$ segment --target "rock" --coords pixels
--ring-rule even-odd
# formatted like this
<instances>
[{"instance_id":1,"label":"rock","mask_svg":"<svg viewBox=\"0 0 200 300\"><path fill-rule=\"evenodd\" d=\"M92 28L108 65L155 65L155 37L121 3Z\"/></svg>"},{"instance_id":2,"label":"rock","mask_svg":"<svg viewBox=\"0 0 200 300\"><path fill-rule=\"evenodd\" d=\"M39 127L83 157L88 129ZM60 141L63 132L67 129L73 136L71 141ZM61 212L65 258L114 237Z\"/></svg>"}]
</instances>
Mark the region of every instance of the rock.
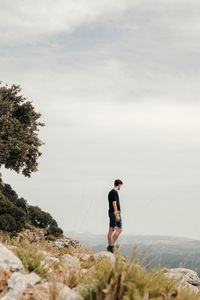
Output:
<instances>
[{"instance_id":1,"label":"rock","mask_svg":"<svg viewBox=\"0 0 200 300\"><path fill-rule=\"evenodd\" d=\"M100 251L102 252L98 252L94 254L94 258L96 261L100 261L99 260L107 257L110 258L111 262L112 262L114 263L116 259L115 260L115 255L113 253L106 251Z\"/></svg>"},{"instance_id":2,"label":"rock","mask_svg":"<svg viewBox=\"0 0 200 300\"><path fill-rule=\"evenodd\" d=\"M71 254L66 254L62 256L61 259L62 262L66 263L71 266L75 265L76 267L79 263L79 259L70 255Z\"/></svg>"},{"instance_id":3,"label":"rock","mask_svg":"<svg viewBox=\"0 0 200 300\"><path fill-rule=\"evenodd\" d=\"M33 285L40 281L40 277L35 273L33 272L29 274L23 274L19 272L14 272L8 280L7 282L8 286L8 292L0 299L5 300L13 300L17 299L18 295L25 290L28 285Z\"/></svg>"},{"instance_id":4,"label":"rock","mask_svg":"<svg viewBox=\"0 0 200 300\"><path fill-rule=\"evenodd\" d=\"M193 271L189 269L183 268L176 268L172 269L165 269L165 273L164 274L170 279L178 280L178 287L181 288L185 288L190 287L188 288L192 291L190 292L199 292L200 282L200 280L196 272Z\"/></svg>"},{"instance_id":5,"label":"rock","mask_svg":"<svg viewBox=\"0 0 200 300\"><path fill-rule=\"evenodd\" d=\"M83 300L83 297L79 294L75 290L71 289L65 285L61 283L57 283L56 285L56 289L57 288L59 292L56 299L59 300Z\"/></svg>"},{"instance_id":6,"label":"rock","mask_svg":"<svg viewBox=\"0 0 200 300\"><path fill-rule=\"evenodd\" d=\"M35 286L27 288L20 296L21 297L17 300L31 300L29 299L46 300L52 299L61 300L83 300L83 298L76 290L72 289L71 289L62 283L57 282L51 283L53 282L43 282L45 283L36 284Z\"/></svg>"},{"instance_id":7,"label":"rock","mask_svg":"<svg viewBox=\"0 0 200 300\"><path fill-rule=\"evenodd\" d=\"M7 249L4 245L0 243L0 268L8 272L10 271L13 272L17 271L23 273L24 273L24 269L23 265L21 261L11 250Z\"/></svg>"},{"instance_id":8,"label":"rock","mask_svg":"<svg viewBox=\"0 0 200 300\"><path fill-rule=\"evenodd\" d=\"M64 236L63 238L59 239L58 239L54 242L54 246L59 249L65 248L67 247L71 247L76 248L80 245L79 242L70 238L68 238Z\"/></svg>"},{"instance_id":9,"label":"rock","mask_svg":"<svg viewBox=\"0 0 200 300\"><path fill-rule=\"evenodd\" d=\"M9 279L12 274L11 272L6 272L5 270L1 269L0 270L0 295L3 296L7 291L7 280Z\"/></svg>"},{"instance_id":10,"label":"rock","mask_svg":"<svg viewBox=\"0 0 200 300\"><path fill-rule=\"evenodd\" d=\"M75 256L81 261L86 261L90 259L91 255L83 253L76 253Z\"/></svg>"},{"instance_id":11,"label":"rock","mask_svg":"<svg viewBox=\"0 0 200 300\"><path fill-rule=\"evenodd\" d=\"M183 268L176 268L172 269L167 269L166 273L165 274L168 278L173 279L181 279L181 282L184 283L186 283L185 282L194 286L200 286L200 280L196 272L193 271L189 269Z\"/></svg>"},{"instance_id":12,"label":"rock","mask_svg":"<svg viewBox=\"0 0 200 300\"><path fill-rule=\"evenodd\" d=\"M39 251L38 253L42 254L44 258L47 262L55 262L59 263L59 259L55 257L51 256L45 251Z\"/></svg>"},{"instance_id":13,"label":"rock","mask_svg":"<svg viewBox=\"0 0 200 300\"><path fill-rule=\"evenodd\" d=\"M70 247L70 244L67 242L59 239L54 242L56 243L54 243L56 248L60 249L68 247Z\"/></svg>"}]
</instances>

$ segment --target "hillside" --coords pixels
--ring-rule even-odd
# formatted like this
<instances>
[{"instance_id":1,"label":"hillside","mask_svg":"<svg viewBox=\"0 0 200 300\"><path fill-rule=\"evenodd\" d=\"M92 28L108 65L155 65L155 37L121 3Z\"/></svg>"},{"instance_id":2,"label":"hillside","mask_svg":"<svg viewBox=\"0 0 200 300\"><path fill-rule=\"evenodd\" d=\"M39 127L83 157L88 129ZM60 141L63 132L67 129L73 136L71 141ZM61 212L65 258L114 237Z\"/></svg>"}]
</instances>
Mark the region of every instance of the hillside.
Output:
<instances>
[{"instance_id":1,"label":"hillside","mask_svg":"<svg viewBox=\"0 0 200 300\"><path fill-rule=\"evenodd\" d=\"M0 237L0 299L5 300L96 300L167 300L196 300L200 299L200 280L195 272L191 270L181 268L175 269L163 269L157 268L149 272L145 266L142 258L138 260L134 251L130 259L123 256L117 251L113 254L109 252L103 251L95 253L90 249L81 244L77 241L65 236L54 241L46 240L43 230L33 227L30 229L26 229L21 232L15 237L11 238L8 234L2 233Z\"/></svg>"}]
</instances>

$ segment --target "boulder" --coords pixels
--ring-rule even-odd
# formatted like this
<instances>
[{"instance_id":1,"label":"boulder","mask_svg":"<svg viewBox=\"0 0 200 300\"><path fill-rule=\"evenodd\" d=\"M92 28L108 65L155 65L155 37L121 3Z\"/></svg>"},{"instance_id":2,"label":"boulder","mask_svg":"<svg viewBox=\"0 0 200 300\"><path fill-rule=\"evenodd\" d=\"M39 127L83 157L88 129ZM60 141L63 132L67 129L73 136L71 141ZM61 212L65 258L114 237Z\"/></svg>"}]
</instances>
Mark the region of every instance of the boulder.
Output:
<instances>
[{"instance_id":1,"label":"boulder","mask_svg":"<svg viewBox=\"0 0 200 300\"><path fill-rule=\"evenodd\" d=\"M29 287L21 294L19 299L17 300L28 300L32 299L43 300L53 299L60 300L83 300L83 298L75 289L71 289L62 283L57 282L51 283L53 282L44 282L34 285L33 287Z\"/></svg>"},{"instance_id":2,"label":"boulder","mask_svg":"<svg viewBox=\"0 0 200 300\"><path fill-rule=\"evenodd\" d=\"M75 257L73 257L73 256L69 254L66 254L62 256L61 259L62 262L66 263L71 266L77 266L79 263L79 259Z\"/></svg>"},{"instance_id":3,"label":"boulder","mask_svg":"<svg viewBox=\"0 0 200 300\"><path fill-rule=\"evenodd\" d=\"M80 245L78 241L72 239L70 238L64 237L59 239L58 239L54 242L54 246L59 249L65 248L67 247L71 247L76 248Z\"/></svg>"},{"instance_id":4,"label":"boulder","mask_svg":"<svg viewBox=\"0 0 200 300\"><path fill-rule=\"evenodd\" d=\"M24 267L21 261L12 251L7 248L1 243L0 244L0 268L8 272L15 272L15 271L19 272L24 273Z\"/></svg>"},{"instance_id":5,"label":"boulder","mask_svg":"<svg viewBox=\"0 0 200 300\"><path fill-rule=\"evenodd\" d=\"M75 256L81 261L86 261L90 259L91 255L90 254L80 253L76 253Z\"/></svg>"},{"instance_id":6,"label":"boulder","mask_svg":"<svg viewBox=\"0 0 200 300\"><path fill-rule=\"evenodd\" d=\"M28 285L34 285L38 282L40 282L40 278L37 274L33 272L29 274L23 274L19 272L14 272L8 280L7 282L8 288L8 292L0 299L5 300L13 300L17 299L18 295L26 289Z\"/></svg>"},{"instance_id":7,"label":"boulder","mask_svg":"<svg viewBox=\"0 0 200 300\"><path fill-rule=\"evenodd\" d=\"M113 253L106 251L100 251L102 252L98 252L94 254L94 258L97 262L98 261L102 259L107 257L108 258L114 263L116 259L115 260L115 255Z\"/></svg>"},{"instance_id":8,"label":"boulder","mask_svg":"<svg viewBox=\"0 0 200 300\"><path fill-rule=\"evenodd\" d=\"M70 244L66 241L59 239L57 240L56 240L54 244L56 248L61 249L68 247L70 247Z\"/></svg>"},{"instance_id":9,"label":"boulder","mask_svg":"<svg viewBox=\"0 0 200 300\"><path fill-rule=\"evenodd\" d=\"M47 262L55 262L59 263L59 259L56 257L51 256L45 251L39 251L38 253L42 254L42 255Z\"/></svg>"},{"instance_id":10,"label":"boulder","mask_svg":"<svg viewBox=\"0 0 200 300\"><path fill-rule=\"evenodd\" d=\"M173 269L169 269L165 270L165 274L168 278L173 279L181 279L181 282L184 283L188 283L194 286L200 286L200 280L196 272L193 271L189 269L183 268L175 268Z\"/></svg>"},{"instance_id":11,"label":"boulder","mask_svg":"<svg viewBox=\"0 0 200 300\"><path fill-rule=\"evenodd\" d=\"M83 300L83 297L79 294L78 293L78 292L61 283L56 283L56 288L57 288L59 292L56 299L59 300ZM50 285L52 284L50 283L49 283Z\"/></svg>"},{"instance_id":12,"label":"boulder","mask_svg":"<svg viewBox=\"0 0 200 300\"><path fill-rule=\"evenodd\" d=\"M197 273L189 269L183 268L175 268L171 269L165 269L165 276L169 278L170 279L178 280L178 287L183 288L187 288L188 286L191 291L192 292L199 292L200 283L200 279L197 274Z\"/></svg>"}]
</instances>

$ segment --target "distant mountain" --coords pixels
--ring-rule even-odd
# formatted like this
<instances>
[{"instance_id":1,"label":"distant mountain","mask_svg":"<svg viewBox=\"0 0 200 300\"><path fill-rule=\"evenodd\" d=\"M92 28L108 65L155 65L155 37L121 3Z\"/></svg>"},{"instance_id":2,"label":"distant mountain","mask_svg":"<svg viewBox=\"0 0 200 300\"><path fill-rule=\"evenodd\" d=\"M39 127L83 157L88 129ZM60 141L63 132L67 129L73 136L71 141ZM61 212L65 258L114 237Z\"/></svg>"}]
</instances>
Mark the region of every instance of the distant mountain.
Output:
<instances>
[{"instance_id":1,"label":"distant mountain","mask_svg":"<svg viewBox=\"0 0 200 300\"><path fill-rule=\"evenodd\" d=\"M130 258L135 247L137 248L138 258L145 252L146 262L150 269L159 265L173 268L181 266L192 269L200 274L200 240L195 240L187 238L167 236L159 236L127 235L123 235L119 237L119 241L122 245L120 250L121 254ZM81 233L71 232L67 232L66 235L72 238L77 240L81 243L92 249L96 252L106 249L107 243L107 234L94 234L89 232Z\"/></svg>"}]
</instances>

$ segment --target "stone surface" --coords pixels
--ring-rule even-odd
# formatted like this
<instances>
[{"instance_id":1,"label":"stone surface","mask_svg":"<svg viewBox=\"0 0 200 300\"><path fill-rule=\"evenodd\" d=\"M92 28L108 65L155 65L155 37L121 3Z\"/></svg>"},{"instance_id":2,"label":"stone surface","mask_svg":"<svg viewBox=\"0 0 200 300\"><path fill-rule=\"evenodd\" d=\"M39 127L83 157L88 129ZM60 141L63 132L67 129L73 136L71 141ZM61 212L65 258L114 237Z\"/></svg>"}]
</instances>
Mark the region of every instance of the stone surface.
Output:
<instances>
[{"instance_id":1,"label":"stone surface","mask_svg":"<svg viewBox=\"0 0 200 300\"><path fill-rule=\"evenodd\" d=\"M61 239L57 239L54 243L54 246L59 249L65 248L67 247L71 247L75 248L79 246L80 245L79 242L70 238L65 237Z\"/></svg>"},{"instance_id":2,"label":"stone surface","mask_svg":"<svg viewBox=\"0 0 200 300\"><path fill-rule=\"evenodd\" d=\"M70 255L71 254L66 254L62 256L61 259L62 262L67 263L67 264L73 266L71 265L75 265L75 266L79 264L79 259Z\"/></svg>"},{"instance_id":3,"label":"stone surface","mask_svg":"<svg viewBox=\"0 0 200 300\"><path fill-rule=\"evenodd\" d=\"M0 299L5 300L13 300L17 299L18 295L26 289L28 285L33 285L40 281L40 277L35 273L33 272L29 274L23 274L19 272L14 272L8 280L7 282L8 286L8 292Z\"/></svg>"},{"instance_id":4,"label":"stone surface","mask_svg":"<svg viewBox=\"0 0 200 300\"><path fill-rule=\"evenodd\" d=\"M56 257L51 256L45 251L39 251L38 253L42 254L44 258L47 262L55 262L59 263L59 259Z\"/></svg>"},{"instance_id":5,"label":"stone surface","mask_svg":"<svg viewBox=\"0 0 200 300\"><path fill-rule=\"evenodd\" d=\"M193 271L189 269L183 268L176 268L172 269L165 269L165 276L166 276L170 279L178 280L178 287L181 288L185 288L190 287L188 288L192 291L190 292L199 292L200 282L200 280L196 272Z\"/></svg>"},{"instance_id":6,"label":"stone surface","mask_svg":"<svg viewBox=\"0 0 200 300\"><path fill-rule=\"evenodd\" d=\"M182 284L183 283L186 282L194 286L200 286L200 280L196 272L193 271L189 269L183 268L176 268L172 269L167 269L165 274L168 278L173 279L181 279Z\"/></svg>"},{"instance_id":7,"label":"stone surface","mask_svg":"<svg viewBox=\"0 0 200 300\"><path fill-rule=\"evenodd\" d=\"M20 296L18 300L31 300L29 299L46 300L52 299L61 300L83 300L82 296L75 290L68 287L62 283L56 282L58 283L47 282L43 282L45 283L40 283L35 285L32 287L28 287Z\"/></svg>"},{"instance_id":8,"label":"stone surface","mask_svg":"<svg viewBox=\"0 0 200 300\"><path fill-rule=\"evenodd\" d=\"M90 254L80 253L76 253L75 256L81 261L86 261L90 259L91 255Z\"/></svg>"},{"instance_id":9,"label":"stone surface","mask_svg":"<svg viewBox=\"0 0 200 300\"><path fill-rule=\"evenodd\" d=\"M94 254L94 257L96 261L100 261L99 260L104 258L106 257L111 258L109 259L113 262L115 262L116 258L115 260L115 255L113 253L106 251L100 251L102 252L98 252Z\"/></svg>"},{"instance_id":10,"label":"stone surface","mask_svg":"<svg viewBox=\"0 0 200 300\"><path fill-rule=\"evenodd\" d=\"M10 271L13 272L17 271L23 273L24 273L24 269L23 265L21 261L12 251L8 249L1 243L0 244L0 268L8 272Z\"/></svg>"},{"instance_id":11,"label":"stone surface","mask_svg":"<svg viewBox=\"0 0 200 300\"><path fill-rule=\"evenodd\" d=\"M56 299L59 300L83 300L83 297L76 292L75 290L71 289L65 285L61 283L57 283L56 285L56 289L57 288L59 292Z\"/></svg>"},{"instance_id":12,"label":"stone surface","mask_svg":"<svg viewBox=\"0 0 200 300\"><path fill-rule=\"evenodd\" d=\"M70 244L67 242L63 240L59 240L61 239L55 241L55 247L59 249L66 248L66 247L70 247Z\"/></svg>"}]
</instances>

